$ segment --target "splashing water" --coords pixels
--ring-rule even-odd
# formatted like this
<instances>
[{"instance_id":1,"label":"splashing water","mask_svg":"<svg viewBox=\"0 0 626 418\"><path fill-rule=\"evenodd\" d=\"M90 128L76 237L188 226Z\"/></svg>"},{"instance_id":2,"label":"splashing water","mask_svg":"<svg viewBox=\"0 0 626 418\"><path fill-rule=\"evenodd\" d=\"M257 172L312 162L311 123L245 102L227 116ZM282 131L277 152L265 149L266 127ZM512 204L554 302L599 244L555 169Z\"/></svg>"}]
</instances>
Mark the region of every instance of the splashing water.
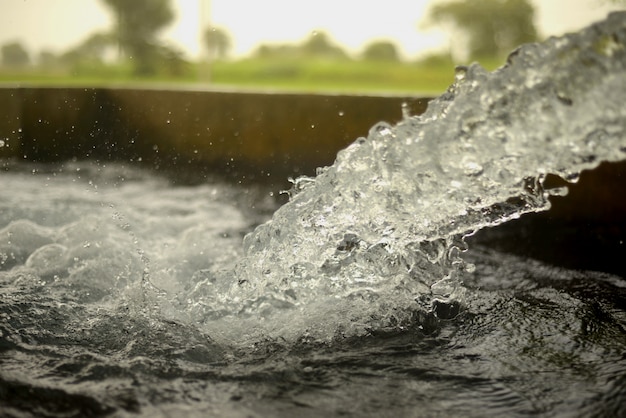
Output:
<instances>
[{"instance_id":1,"label":"splashing water","mask_svg":"<svg viewBox=\"0 0 626 418\"><path fill-rule=\"evenodd\" d=\"M0 192L0 414L11 416L317 416L322 415L477 416L542 415L625 416L626 285L622 278L599 273L570 271L480 248L465 252L465 235L550 206L548 196L565 193L564 189L543 190L543 178L550 172L574 182L582 170L626 157L626 13L618 13L579 33L524 47L512 54L506 66L489 74L477 65L457 69L457 81L420 116L406 115L396 127L381 123L338 155L334 165L319 170L317 177L296 179L288 202L263 225L272 203L220 182L190 187L173 187L150 172L88 162L68 163L58 167L17 164L2 174Z\"/></svg>"},{"instance_id":2,"label":"splashing water","mask_svg":"<svg viewBox=\"0 0 626 418\"><path fill-rule=\"evenodd\" d=\"M193 315L208 322L229 316L261 318L261 323L254 321L254 334L293 338L305 332L325 339L337 335L357 335L382 327L400 327L420 310L431 309L433 302L463 299L458 277L473 267L458 256L464 249L463 236L484 227L495 225L529 212L549 209L548 195L564 193L564 189L544 190L541 182L549 172L573 182L582 170L592 168L602 161L620 160L626 156L625 136L626 124L626 13L614 13L602 24L595 25L579 33L522 47L510 55L505 66L490 74L477 64L457 68L456 81L444 95L431 102L424 115L407 117L395 127L382 122L372 128L367 138L361 138L340 153L332 166L319 169L316 178L299 177L290 192L291 201L277 211L272 219L244 238L245 256L233 271L211 279L210 289L199 286L192 299L203 302ZM225 292L210 293L218 287Z\"/></svg>"}]
</instances>

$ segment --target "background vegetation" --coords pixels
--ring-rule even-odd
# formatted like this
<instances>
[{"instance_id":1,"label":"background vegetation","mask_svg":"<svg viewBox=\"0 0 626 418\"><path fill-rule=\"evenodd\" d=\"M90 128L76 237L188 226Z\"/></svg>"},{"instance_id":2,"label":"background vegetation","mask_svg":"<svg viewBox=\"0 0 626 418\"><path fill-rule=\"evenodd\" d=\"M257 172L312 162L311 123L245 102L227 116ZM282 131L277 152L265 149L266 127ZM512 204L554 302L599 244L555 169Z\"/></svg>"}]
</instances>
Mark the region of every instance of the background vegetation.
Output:
<instances>
[{"instance_id":1,"label":"background vegetation","mask_svg":"<svg viewBox=\"0 0 626 418\"><path fill-rule=\"evenodd\" d=\"M211 27L205 29L204 36L206 59L199 62L187 61L183 52L162 43L157 35L176 18L169 0L101 0L115 15L115 26L105 33L94 33L60 55L44 50L34 57L17 41L0 46L0 82L39 84L88 85L152 83L210 83L216 87L262 88L307 91L439 93L453 82L455 65L477 61L490 70L502 64L506 54L520 44L537 40L538 35L534 24L534 10L527 0L456 0L434 3L422 26L438 25L453 33L458 41L447 51L414 60L402 60L393 40L381 39L371 41L358 56L351 56L325 32L315 32L301 44L262 44L251 56L236 60L228 58L232 42L226 29Z\"/></svg>"}]
</instances>

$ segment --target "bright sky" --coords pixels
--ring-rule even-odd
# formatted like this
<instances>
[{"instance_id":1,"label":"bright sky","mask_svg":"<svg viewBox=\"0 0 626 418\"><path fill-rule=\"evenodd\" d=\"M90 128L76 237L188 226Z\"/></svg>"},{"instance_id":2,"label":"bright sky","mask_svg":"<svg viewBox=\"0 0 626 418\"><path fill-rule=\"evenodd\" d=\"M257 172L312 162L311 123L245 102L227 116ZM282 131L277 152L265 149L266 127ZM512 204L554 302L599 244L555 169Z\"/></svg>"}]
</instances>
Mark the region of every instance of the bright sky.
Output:
<instances>
[{"instance_id":1,"label":"bright sky","mask_svg":"<svg viewBox=\"0 0 626 418\"><path fill-rule=\"evenodd\" d=\"M388 39L394 41L406 58L413 58L427 50L444 48L449 40L444 34L434 30L424 33L417 30L431 0L390 0L380 1L358 0L326 0L304 1L282 0L173 0L177 16L176 22L163 32L162 38L169 43L182 47L191 59L199 56L200 28L203 22L227 29L233 41L233 56L242 56L251 52L261 43L296 43L306 38L315 30L323 30L348 51L357 54L371 39ZM112 16L101 0L0 0L2 7L0 14L0 45L19 39L34 56L44 49L61 52L85 39L91 32L108 30L112 25ZM605 0L531 0L537 11L537 24L542 35L548 36L576 30L605 17L608 11L625 7L612 6Z\"/></svg>"}]
</instances>

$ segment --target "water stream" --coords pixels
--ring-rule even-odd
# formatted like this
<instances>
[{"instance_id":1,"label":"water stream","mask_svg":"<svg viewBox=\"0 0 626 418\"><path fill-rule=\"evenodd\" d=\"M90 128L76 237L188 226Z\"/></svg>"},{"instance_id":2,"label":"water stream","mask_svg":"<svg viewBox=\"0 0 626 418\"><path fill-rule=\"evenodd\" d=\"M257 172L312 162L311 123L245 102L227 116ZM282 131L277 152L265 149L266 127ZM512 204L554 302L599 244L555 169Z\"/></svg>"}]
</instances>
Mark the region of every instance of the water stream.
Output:
<instances>
[{"instance_id":1,"label":"water stream","mask_svg":"<svg viewBox=\"0 0 626 418\"><path fill-rule=\"evenodd\" d=\"M616 416L626 414L626 281L606 273L573 271L480 247L466 249L465 236L550 207L549 196L567 193L563 188L545 190L543 181L548 172L574 182L582 170L626 158L626 13L618 13L578 33L521 48L510 55L507 65L489 74L477 64L456 69L456 82L420 116L406 115L397 126L381 123L338 155L334 165L319 169L317 177L295 179L288 203L277 209L262 188L240 188L214 181L194 186L173 186L157 175L120 164L74 162L58 165L8 165L0 180L0 416L288 416L297 415L511 416L533 414L548 416Z\"/></svg>"}]
</instances>

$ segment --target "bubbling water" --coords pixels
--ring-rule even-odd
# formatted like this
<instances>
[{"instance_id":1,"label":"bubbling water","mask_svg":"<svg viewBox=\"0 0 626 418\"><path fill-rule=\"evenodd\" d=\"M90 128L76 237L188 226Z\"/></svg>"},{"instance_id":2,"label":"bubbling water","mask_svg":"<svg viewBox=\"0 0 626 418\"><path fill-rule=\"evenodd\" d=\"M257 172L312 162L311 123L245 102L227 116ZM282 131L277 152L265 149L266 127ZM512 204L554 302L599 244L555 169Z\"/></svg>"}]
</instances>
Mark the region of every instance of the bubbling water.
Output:
<instances>
[{"instance_id":1,"label":"bubbling water","mask_svg":"<svg viewBox=\"0 0 626 418\"><path fill-rule=\"evenodd\" d=\"M527 213L549 209L548 196L565 190L543 190L542 180L550 172L574 182L580 172L604 161L613 161L625 158L626 106L626 13L613 13L606 21L576 33L521 47L510 55L506 65L490 74L477 64L457 69L456 82L420 116L407 116L395 126L379 122L370 132L339 153L333 166L319 169L316 178L303 177L296 180L290 194L290 202L279 209L272 219L244 238L245 255L233 271L224 272L199 285L190 298L198 302L190 308L201 321L210 324L251 321L247 335L295 338L303 333L319 338L366 334L373 329L401 327L411 322L416 312L432 309L433 303L463 299L460 283L464 271L473 269L459 257L464 248L463 237L479 229L492 226Z\"/></svg>"}]
</instances>

